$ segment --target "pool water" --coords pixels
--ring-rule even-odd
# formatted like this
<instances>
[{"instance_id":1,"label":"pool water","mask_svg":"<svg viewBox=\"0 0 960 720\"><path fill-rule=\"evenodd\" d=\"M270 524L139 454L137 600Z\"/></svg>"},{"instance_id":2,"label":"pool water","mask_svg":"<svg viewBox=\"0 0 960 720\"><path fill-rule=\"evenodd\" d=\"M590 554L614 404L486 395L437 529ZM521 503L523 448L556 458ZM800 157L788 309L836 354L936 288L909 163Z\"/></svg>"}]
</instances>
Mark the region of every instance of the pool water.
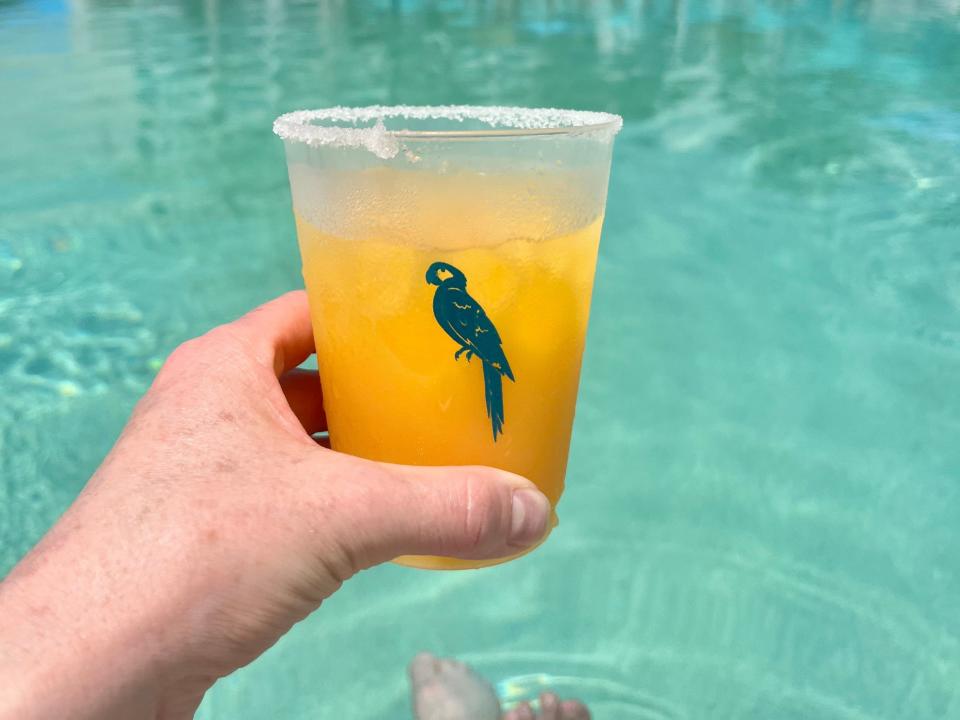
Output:
<instances>
[{"instance_id":1,"label":"pool water","mask_svg":"<svg viewBox=\"0 0 960 720\"><path fill-rule=\"evenodd\" d=\"M431 573L386 565L360 575L256 662L217 685L200 708L201 719L408 718L404 664L422 648L468 660L494 680L507 700L547 684L588 700L599 720L727 718L852 720L960 718L960 43L960 4L956 0L831 2L425 2L7 1L0 4L0 573L7 571L66 507L105 453L166 354L179 342L301 282L282 148L269 126L282 110L340 104L456 102L592 108L623 114L626 124L617 144L561 525L543 548L517 562L472 573Z\"/></svg>"}]
</instances>

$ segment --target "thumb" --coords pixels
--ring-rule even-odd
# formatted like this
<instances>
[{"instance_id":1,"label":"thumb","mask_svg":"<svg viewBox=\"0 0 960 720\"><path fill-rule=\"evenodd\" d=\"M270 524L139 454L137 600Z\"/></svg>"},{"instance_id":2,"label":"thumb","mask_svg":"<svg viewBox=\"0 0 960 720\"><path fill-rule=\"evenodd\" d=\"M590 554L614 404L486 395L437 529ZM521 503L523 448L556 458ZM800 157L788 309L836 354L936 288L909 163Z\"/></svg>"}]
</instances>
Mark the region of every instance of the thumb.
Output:
<instances>
[{"instance_id":1,"label":"thumb","mask_svg":"<svg viewBox=\"0 0 960 720\"><path fill-rule=\"evenodd\" d=\"M515 474L493 468L476 466L422 467L370 463L382 471L355 473L352 488L363 495L351 504L351 531L340 541L347 556L353 558L358 570L403 555L438 555L469 559L486 559L510 556L532 546L545 536L553 513L549 501L531 482Z\"/></svg>"}]
</instances>

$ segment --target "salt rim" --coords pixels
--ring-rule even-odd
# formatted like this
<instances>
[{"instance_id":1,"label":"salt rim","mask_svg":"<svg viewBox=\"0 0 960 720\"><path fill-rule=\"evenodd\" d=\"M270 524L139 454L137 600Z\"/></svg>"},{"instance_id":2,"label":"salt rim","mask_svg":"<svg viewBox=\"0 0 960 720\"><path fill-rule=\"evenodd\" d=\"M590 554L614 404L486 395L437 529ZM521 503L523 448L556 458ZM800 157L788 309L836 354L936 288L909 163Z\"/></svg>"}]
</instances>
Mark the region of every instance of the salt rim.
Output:
<instances>
[{"instance_id":1,"label":"salt rim","mask_svg":"<svg viewBox=\"0 0 960 720\"><path fill-rule=\"evenodd\" d=\"M498 136L514 134L523 135L582 133L601 134L603 138L613 137L622 127L622 118L618 115L595 111L564 110L552 108L493 107L460 105L438 106L379 106L339 107L289 112L278 117L273 124L273 132L284 140L303 142L310 146L363 147L381 159L392 159L401 149L400 138L441 138ZM509 128L505 130L490 129L465 131L430 131L386 130L382 118L400 117L419 120L440 119L462 122L467 119L479 120L493 128ZM359 123L377 120L373 126L360 128L314 125L315 120Z\"/></svg>"}]
</instances>

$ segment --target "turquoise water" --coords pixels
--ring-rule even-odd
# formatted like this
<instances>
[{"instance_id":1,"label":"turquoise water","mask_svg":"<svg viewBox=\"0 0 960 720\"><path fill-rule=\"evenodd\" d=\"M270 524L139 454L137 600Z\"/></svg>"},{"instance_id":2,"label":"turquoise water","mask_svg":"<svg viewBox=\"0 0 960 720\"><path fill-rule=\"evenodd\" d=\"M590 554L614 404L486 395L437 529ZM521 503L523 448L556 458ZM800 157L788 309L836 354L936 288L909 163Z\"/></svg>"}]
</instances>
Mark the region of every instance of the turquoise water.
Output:
<instances>
[{"instance_id":1,"label":"turquoise water","mask_svg":"<svg viewBox=\"0 0 960 720\"><path fill-rule=\"evenodd\" d=\"M335 104L460 102L584 107L619 112L627 123L617 143L562 524L542 550L512 564L471 573L433 574L390 566L363 573L257 662L218 685L201 707L201 719L407 717L404 664L419 649L455 655L476 664L509 695L546 683L586 698L600 720L725 718L854 720L960 718L960 96L960 7L956 1L930 2L380 2L8 2L0 2L0 573L12 566L69 503L110 445L162 359L177 343L301 282L281 143L270 134L271 119L284 110Z\"/></svg>"}]
</instances>

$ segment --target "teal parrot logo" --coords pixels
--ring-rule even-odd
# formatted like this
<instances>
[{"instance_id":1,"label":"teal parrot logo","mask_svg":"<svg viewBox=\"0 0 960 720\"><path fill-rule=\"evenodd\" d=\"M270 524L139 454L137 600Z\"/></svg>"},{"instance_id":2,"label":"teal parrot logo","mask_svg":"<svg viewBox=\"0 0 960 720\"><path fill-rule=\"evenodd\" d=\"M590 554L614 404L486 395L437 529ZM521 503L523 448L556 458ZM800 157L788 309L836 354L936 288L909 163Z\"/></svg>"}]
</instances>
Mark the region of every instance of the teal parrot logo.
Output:
<instances>
[{"instance_id":1,"label":"teal parrot logo","mask_svg":"<svg viewBox=\"0 0 960 720\"><path fill-rule=\"evenodd\" d=\"M477 301L469 295L466 289L467 279L463 272L454 266L444 262L433 262L426 272L426 283L437 286L433 301L433 310L436 321L445 332L460 346L453 356L457 361L464 352L468 363L475 354L482 362L487 416L491 420L494 442L501 433L504 422L504 412L502 390L502 376L515 381L513 373L502 348L502 341L495 327Z\"/></svg>"}]
</instances>

